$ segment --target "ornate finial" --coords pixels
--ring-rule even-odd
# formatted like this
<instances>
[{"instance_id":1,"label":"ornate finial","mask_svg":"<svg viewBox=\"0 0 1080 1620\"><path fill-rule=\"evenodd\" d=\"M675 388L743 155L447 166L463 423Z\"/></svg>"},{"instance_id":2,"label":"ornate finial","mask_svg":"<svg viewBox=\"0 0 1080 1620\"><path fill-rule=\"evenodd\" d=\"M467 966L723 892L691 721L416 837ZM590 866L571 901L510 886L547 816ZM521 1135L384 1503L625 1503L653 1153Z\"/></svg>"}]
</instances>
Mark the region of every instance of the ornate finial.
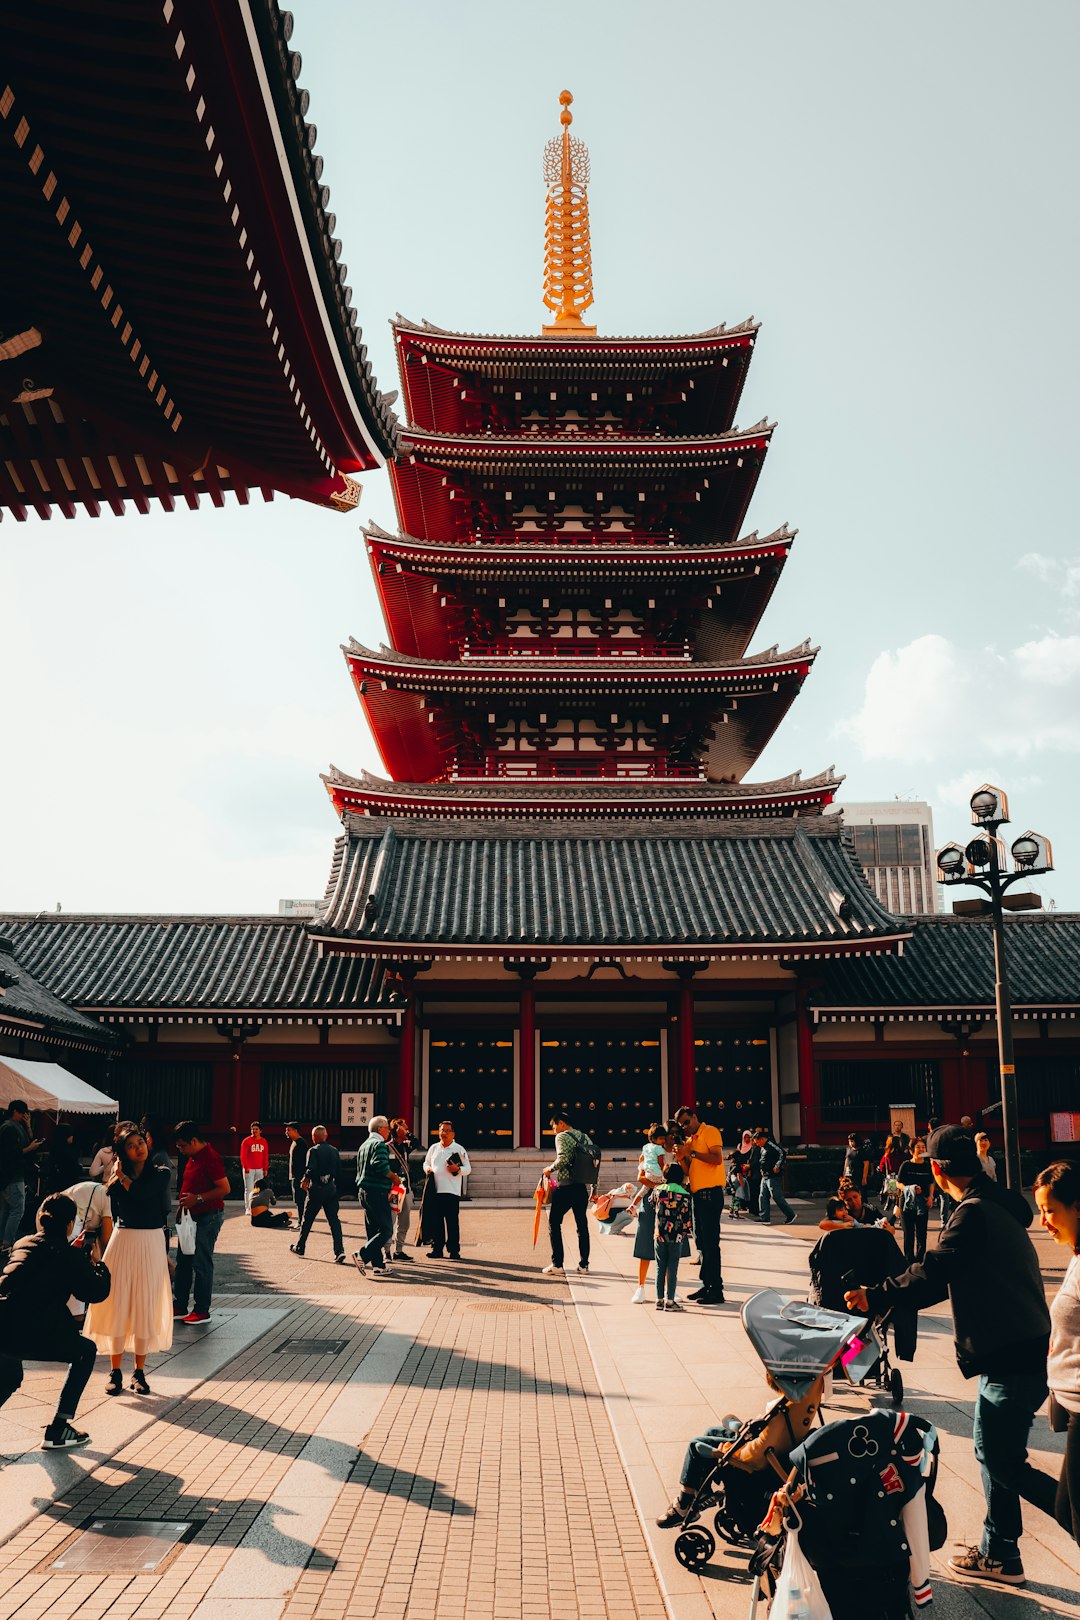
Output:
<instances>
[{"instance_id":1,"label":"ornate finial","mask_svg":"<svg viewBox=\"0 0 1080 1620\"><path fill-rule=\"evenodd\" d=\"M544 151L544 178L547 185L543 303L556 315L553 324L542 327L545 334L594 335L596 328L584 325L580 316L593 302L587 191L589 176L589 151L581 140L570 135L572 94L567 89L560 93L562 133L547 142Z\"/></svg>"}]
</instances>

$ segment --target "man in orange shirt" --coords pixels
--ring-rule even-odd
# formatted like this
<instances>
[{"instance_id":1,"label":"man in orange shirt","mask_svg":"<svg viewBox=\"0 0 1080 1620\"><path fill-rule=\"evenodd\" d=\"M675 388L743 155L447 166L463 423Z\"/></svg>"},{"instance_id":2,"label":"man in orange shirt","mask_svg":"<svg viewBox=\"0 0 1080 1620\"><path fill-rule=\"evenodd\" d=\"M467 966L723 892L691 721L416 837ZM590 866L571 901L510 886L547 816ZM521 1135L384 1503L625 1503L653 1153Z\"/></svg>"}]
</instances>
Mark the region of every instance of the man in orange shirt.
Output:
<instances>
[{"instance_id":1,"label":"man in orange shirt","mask_svg":"<svg viewBox=\"0 0 1080 1620\"><path fill-rule=\"evenodd\" d=\"M702 1305L720 1305L725 1302L722 1282L720 1248L720 1224L723 1211L726 1179L722 1134L718 1128L701 1123L693 1106L684 1106L676 1113L676 1122L687 1138L676 1152L687 1173L692 1200L695 1237L702 1257L700 1288L687 1297Z\"/></svg>"}]
</instances>

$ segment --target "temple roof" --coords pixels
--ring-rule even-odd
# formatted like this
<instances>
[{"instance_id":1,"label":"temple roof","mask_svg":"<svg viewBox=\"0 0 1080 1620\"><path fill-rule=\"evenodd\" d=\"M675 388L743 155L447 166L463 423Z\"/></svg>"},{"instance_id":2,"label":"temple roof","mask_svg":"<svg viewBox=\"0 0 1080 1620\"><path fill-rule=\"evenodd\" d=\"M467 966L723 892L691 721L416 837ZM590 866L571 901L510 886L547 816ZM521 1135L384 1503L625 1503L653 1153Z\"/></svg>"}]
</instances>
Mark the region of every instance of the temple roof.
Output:
<instances>
[{"instance_id":1,"label":"temple roof","mask_svg":"<svg viewBox=\"0 0 1080 1620\"><path fill-rule=\"evenodd\" d=\"M723 323L697 333L684 334L632 335L625 336L598 334L585 338L561 334L486 334L455 331L424 320L417 322L398 312L390 323L393 333L428 340L431 347L443 352L455 345L471 345L486 353L501 347L514 351L526 349L538 355L566 351L567 355L586 358L623 349L644 350L655 348L714 349L734 339L740 340L758 333L761 325L752 316L730 326Z\"/></svg>"},{"instance_id":2,"label":"temple roof","mask_svg":"<svg viewBox=\"0 0 1080 1620\"><path fill-rule=\"evenodd\" d=\"M560 572L574 574L625 573L628 569L658 575L679 574L706 575L759 559L786 555L798 531L785 524L763 537L756 531L737 539L688 542L644 542L629 532L595 541L582 533L523 535L512 543L493 543L475 540L456 544L438 544L399 533L394 535L373 523L362 527L370 550L378 556L401 561L413 571L499 578L522 574L533 576L542 567L547 578Z\"/></svg>"},{"instance_id":3,"label":"temple roof","mask_svg":"<svg viewBox=\"0 0 1080 1620\"><path fill-rule=\"evenodd\" d=\"M0 105L0 197L5 223L5 282L0 305L0 507L65 512L172 504L262 487L347 509L359 494L351 475L377 466L394 450L395 417L372 375L358 328L305 92L297 84L302 61L289 45L293 19L272 0L177 0L135 7L129 0L43 0L30 7L6 6Z\"/></svg>"},{"instance_id":4,"label":"temple roof","mask_svg":"<svg viewBox=\"0 0 1080 1620\"><path fill-rule=\"evenodd\" d=\"M351 820L337 845L323 910L310 926L313 935L328 944L352 944L398 959L450 954L471 959L486 955L571 956L610 951L635 958L783 958L893 949L908 932L876 899L858 869L837 817L802 820L586 827L579 822L538 823L509 831L480 822L443 827L426 822Z\"/></svg>"},{"instance_id":5,"label":"temple roof","mask_svg":"<svg viewBox=\"0 0 1080 1620\"><path fill-rule=\"evenodd\" d=\"M903 1021L935 1021L944 1017L992 1020L995 1015L995 980L991 920L935 915L907 917L902 922L912 932L901 961L880 959L831 964L824 972L824 982L808 996L815 1020L822 1022L859 1022L878 1017ZM1009 968L1009 981L1014 1016L1030 1019L1052 1018L1080 1008L1080 914L1009 915L1005 923Z\"/></svg>"},{"instance_id":6,"label":"temple roof","mask_svg":"<svg viewBox=\"0 0 1080 1620\"><path fill-rule=\"evenodd\" d=\"M607 780L578 781L473 779L449 783L399 783L364 772L352 777L332 766L322 778L339 813L425 818L534 820L538 818L580 816L588 819L733 817L816 814L831 802L843 779L832 768L806 779L798 772L769 783L714 782L656 778L645 781Z\"/></svg>"},{"instance_id":7,"label":"temple roof","mask_svg":"<svg viewBox=\"0 0 1080 1620\"><path fill-rule=\"evenodd\" d=\"M152 1015L168 1022L211 1023L220 1018L286 1023L299 1013L329 1023L394 1023L398 1018L393 995L385 986L382 969L371 960L322 958L302 918L118 915L73 914L11 915L0 919L22 962L56 994L111 1023L142 1022Z\"/></svg>"},{"instance_id":8,"label":"temple roof","mask_svg":"<svg viewBox=\"0 0 1080 1620\"><path fill-rule=\"evenodd\" d=\"M8 934L15 931L6 929L0 939L0 1035L76 1050L103 1051L116 1045L116 1036L98 1021L77 1010L38 979L28 968L25 958L31 954L19 948Z\"/></svg>"},{"instance_id":9,"label":"temple roof","mask_svg":"<svg viewBox=\"0 0 1080 1620\"><path fill-rule=\"evenodd\" d=\"M435 661L383 647L375 651L352 639L341 647L350 666L362 666L364 673L382 672L408 690L428 690L434 682L439 688L450 684L464 689L503 688L543 681L577 686L598 685L605 689L618 684L662 686L674 683L736 681L742 676L766 673L805 675L820 650L808 641L781 653L777 645L726 663L674 657L635 656L632 660L589 656L578 659L519 653L496 657L474 657L453 661Z\"/></svg>"},{"instance_id":10,"label":"temple roof","mask_svg":"<svg viewBox=\"0 0 1080 1620\"><path fill-rule=\"evenodd\" d=\"M512 434L444 434L402 427L399 438L399 460L420 457L446 466L498 474L519 466L532 470L541 462L561 469L575 462L616 471L636 471L653 460L667 467L709 468L743 450L765 451L776 425L764 418L746 430L736 427L724 432L691 436L564 433Z\"/></svg>"}]
</instances>

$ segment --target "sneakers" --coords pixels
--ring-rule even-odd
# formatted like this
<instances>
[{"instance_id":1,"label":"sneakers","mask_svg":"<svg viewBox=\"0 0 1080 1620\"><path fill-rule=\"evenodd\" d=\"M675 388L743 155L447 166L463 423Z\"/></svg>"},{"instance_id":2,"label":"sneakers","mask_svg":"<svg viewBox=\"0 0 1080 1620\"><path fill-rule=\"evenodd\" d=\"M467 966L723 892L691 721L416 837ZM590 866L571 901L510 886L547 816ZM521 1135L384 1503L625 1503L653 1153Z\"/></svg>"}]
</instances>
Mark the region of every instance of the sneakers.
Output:
<instances>
[{"instance_id":1,"label":"sneakers","mask_svg":"<svg viewBox=\"0 0 1080 1620\"><path fill-rule=\"evenodd\" d=\"M696 1291L687 1297L696 1304L705 1306L724 1305L725 1297L722 1291L710 1291L702 1289Z\"/></svg>"},{"instance_id":2,"label":"sneakers","mask_svg":"<svg viewBox=\"0 0 1080 1620\"><path fill-rule=\"evenodd\" d=\"M578 1273L587 1274L589 1270L589 1263L587 1262L579 1262L577 1269Z\"/></svg>"},{"instance_id":3,"label":"sneakers","mask_svg":"<svg viewBox=\"0 0 1080 1620\"><path fill-rule=\"evenodd\" d=\"M151 1391L146 1378L144 1370L136 1367L133 1371L130 1387L132 1392L141 1395L149 1395Z\"/></svg>"},{"instance_id":4,"label":"sneakers","mask_svg":"<svg viewBox=\"0 0 1080 1620\"><path fill-rule=\"evenodd\" d=\"M305 1253L305 1248L298 1243L290 1244L290 1251L300 1257L303 1257Z\"/></svg>"},{"instance_id":5,"label":"sneakers","mask_svg":"<svg viewBox=\"0 0 1080 1620\"><path fill-rule=\"evenodd\" d=\"M361 1276L366 1275L367 1267L360 1251L354 1251L352 1257L353 1262Z\"/></svg>"},{"instance_id":6,"label":"sneakers","mask_svg":"<svg viewBox=\"0 0 1080 1620\"><path fill-rule=\"evenodd\" d=\"M557 1266L552 1263L542 1268L542 1275L552 1275L561 1276L565 1275L563 1266Z\"/></svg>"},{"instance_id":7,"label":"sneakers","mask_svg":"<svg viewBox=\"0 0 1080 1620\"><path fill-rule=\"evenodd\" d=\"M666 1310L680 1312L684 1310L682 1303L676 1299L671 1299L666 1301Z\"/></svg>"},{"instance_id":8,"label":"sneakers","mask_svg":"<svg viewBox=\"0 0 1080 1620\"><path fill-rule=\"evenodd\" d=\"M369 1268L373 1277L383 1279L389 1277L389 1269L386 1265L381 1266L371 1265Z\"/></svg>"},{"instance_id":9,"label":"sneakers","mask_svg":"<svg viewBox=\"0 0 1080 1620\"><path fill-rule=\"evenodd\" d=\"M951 1572L961 1576L1018 1586L1025 1584L1025 1574L1019 1553L1002 1561L984 1553L976 1546L971 1546L964 1551L949 1558L947 1566Z\"/></svg>"},{"instance_id":10,"label":"sneakers","mask_svg":"<svg viewBox=\"0 0 1080 1620\"><path fill-rule=\"evenodd\" d=\"M785 1224L790 1225L797 1221L798 1217L797 1212L792 1212L786 1219Z\"/></svg>"},{"instance_id":11,"label":"sneakers","mask_svg":"<svg viewBox=\"0 0 1080 1620\"><path fill-rule=\"evenodd\" d=\"M658 1311L664 1311L666 1308L665 1300L661 1299L657 1299L655 1302L655 1309Z\"/></svg>"},{"instance_id":12,"label":"sneakers","mask_svg":"<svg viewBox=\"0 0 1080 1620\"><path fill-rule=\"evenodd\" d=\"M395 1261L404 1261L412 1263L415 1257L403 1251L399 1250L395 1252L393 1257Z\"/></svg>"},{"instance_id":13,"label":"sneakers","mask_svg":"<svg viewBox=\"0 0 1080 1620\"><path fill-rule=\"evenodd\" d=\"M686 1499L678 1498L670 1503L664 1514L655 1520L656 1525L661 1528L672 1528L684 1523L689 1513L693 1498L691 1497Z\"/></svg>"},{"instance_id":14,"label":"sneakers","mask_svg":"<svg viewBox=\"0 0 1080 1620\"><path fill-rule=\"evenodd\" d=\"M335 1264L341 1265L345 1264L347 1260L347 1255L343 1252L334 1255Z\"/></svg>"},{"instance_id":15,"label":"sneakers","mask_svg":"<svg viewBox=\"0 0 1080 1620\"><path fill-rule=\"evenodd\" d=\"M183 1320L190 1325L200 1325L210 1322L210 1313L204 1312L192 1311Z\"/></svg>"},{"instance_id":16,"label":"sneakers","mask_svg":"<svg viewBox=\"0 0 1080 1620\"><path fill-rule=\"evenodd\" d=\"M189 1307L185 1305L183 1306L174 1305L172 1316L173 1315L173 1322L184 1321L189 1313Z\"/></svg>"},{"instance_id":17,"label":"sneakers","mask_svg":"<svg viewBox=\"0 0 1080 1620\"><path fill-rule=\"evenodd\" d=\"M46 1429L41 1449L71 1449L87 1444L90 1438L88 1433L76 1429L68 1419L62 1419L49 1424Z\"/></svg>"},{"instance_id":18,"label":"sneakers","mask_svg":"<svg viewBox=\"0 0 1080 1620\"><path fill-rule=\"evenodd\" d=\"M643 1286L639 1286L635 1291L631 1297L631 1303L638 1304L645 1302L646 1296L645 1290Z\"/></svg>"}]
</instances>

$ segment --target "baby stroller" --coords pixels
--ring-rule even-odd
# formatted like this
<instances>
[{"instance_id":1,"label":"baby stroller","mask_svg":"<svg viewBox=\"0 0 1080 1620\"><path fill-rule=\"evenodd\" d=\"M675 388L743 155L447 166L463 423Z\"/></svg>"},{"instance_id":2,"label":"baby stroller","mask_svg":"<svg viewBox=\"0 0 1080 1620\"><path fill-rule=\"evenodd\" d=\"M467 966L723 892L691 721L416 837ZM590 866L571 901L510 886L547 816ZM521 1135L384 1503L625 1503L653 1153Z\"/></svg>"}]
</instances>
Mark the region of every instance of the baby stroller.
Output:
<instances>
[{"instance_id":1,"label":"baby stroller","mask_svg":"<svg viewBox=\"0 0 1080 1620\"><path fill-rule=\"evenodd\" d=\"M760 1535L754 1520L765 1518L777 1479L757 1475L755 1498L745 1492L745 1474L731 1496L739 1471L728 1461L740 1445L760 1434L777 1411L805 1396L817 1378L838 1364L855 1383L860 1382L876 1353L865 1335L867 1320L837 1313L768 1290L751 1297L741 1315L747 1334L781 1393L765 1414L744 1424L729 1419L732 1430L713 1471L698 1492L675 1543L676 1558L689 1570L700 1570L714 1555L717 1543L712 1531L692 1520L713 1509L715 1534L736 1545L759 1538L748 1565L752 1581L751 1620L761 1597L773 1598L791 1528L799 1530L800 1546L817 1573L834 1620L905 1620L910 1613L909 1586L918 1607L929 1600L929 1549L945 1543L944 1517L932 1498L937 1456L937 1436L930 1423L907 1414L878 1411L820 1427L790 1453L791 1472L773 1456L769 1459L790 1495L802 1495L797 1508L781 1519L777 1533Z\"/></svg>"},{"instance_id":2,"label":"baby stroller","mask_svg":"<svg viewBox=\"0 0 1080 1620\"><path fill-rule=\"evenodd\" d=\"M906 1269L898 1245L889 1230L873 1226L856 1226L823 1234L809 1256L811 1278L810 1301L828 1309L844 1312L844 1293L858 1286L872 1287ZM891 1325L897 1358L913 1360L917 1334L916 1313L899 1308L879 1318L869 1327L869 1338L878 1350L877 1360L862 1380L872 1379L880 1389L887 1390L896 1408L903 1404L904 1387L901 1372L891 1364L888 1333Z\"/></svg>"},{"instance_id":3,"label":"baby stroller","mask_svg":"<svg viewBox=\"0 0 1080 1620\"><path fill-rule=\"evenodd\" d=\"M714 1468L697 1493L675 1541L675 1556L687 1569L698 1569L716 1554L716 1535L732 1545L753 1546L769 1498L779 1482L787 1478L787 1467L769 1452L771 1468L750 1475L729 1460L742 1446L764 1434L777 1415L807 1395L817 1380L849 1353L849 1360L865 1350L861 1335L867 1326L866 1319L817 1307L767 1289L751 1297L741 1312L743 1326L780 1393L761 1415L744 1421L728 1416L720 1426L727 1432ZM714 1534L695 1521L712 1511Z\"/></svg>"}]
</instances>

